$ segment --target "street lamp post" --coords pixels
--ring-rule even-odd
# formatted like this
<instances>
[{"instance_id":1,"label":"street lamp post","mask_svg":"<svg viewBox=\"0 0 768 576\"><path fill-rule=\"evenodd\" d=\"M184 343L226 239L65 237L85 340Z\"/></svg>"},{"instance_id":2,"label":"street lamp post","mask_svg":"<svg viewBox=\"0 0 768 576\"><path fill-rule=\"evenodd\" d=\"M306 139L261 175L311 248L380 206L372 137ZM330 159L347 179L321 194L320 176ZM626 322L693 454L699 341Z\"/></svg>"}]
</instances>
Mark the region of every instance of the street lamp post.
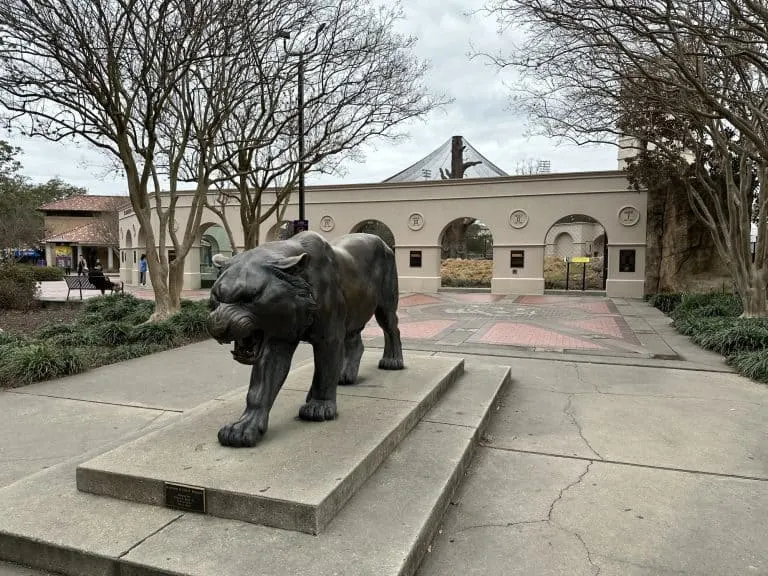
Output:
<instances>
[{"instance_id":1,"label":"street lamp post","mask_svg":"<svg viewBox=\"0 0 768 576\"><path fill-rule=\"evenodd\" d=\"M299 200L299 217L298 221L294 223L294 234L308 229L308 224L305 213L305 141L304 118L304 57L309 55L316 50L319 40L319 35L327 24L321 23L316 30L313 46L302 51L292 51L288 49L287 44L291 37L289 31L280 31L278 36L283 39L286 54L290 56L298 56L298 128L299 136L298 140Z\"/></svg>"}]
</instances>

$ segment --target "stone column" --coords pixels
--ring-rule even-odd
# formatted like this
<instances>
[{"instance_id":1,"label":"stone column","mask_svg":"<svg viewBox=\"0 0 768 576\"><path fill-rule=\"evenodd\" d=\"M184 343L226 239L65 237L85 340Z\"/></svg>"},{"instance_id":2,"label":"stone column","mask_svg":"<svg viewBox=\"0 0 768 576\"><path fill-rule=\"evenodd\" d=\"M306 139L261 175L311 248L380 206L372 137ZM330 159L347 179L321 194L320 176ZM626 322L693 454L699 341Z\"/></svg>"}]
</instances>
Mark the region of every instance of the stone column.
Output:
<instances>
[{"instance_id":1,"label":"stone column","mask_svg":"<svg viewBox=\"0 0 768 576\"><path fill-rule=\"evenodd\" d=\"M55 266L55 257L53 244L47 242L45 246L46 260L46 264L49 268Z\"/></svg>"},{"instance_id":2,"label":"stone column","mask_svg":"<svg viewBox=\"0 0 768 576\"><path fill-rule=\"evenodd\" d=\"M113 250L111 247L107 247L107 269L112 271L113 267Z\"/></svg>"}]
</instances>

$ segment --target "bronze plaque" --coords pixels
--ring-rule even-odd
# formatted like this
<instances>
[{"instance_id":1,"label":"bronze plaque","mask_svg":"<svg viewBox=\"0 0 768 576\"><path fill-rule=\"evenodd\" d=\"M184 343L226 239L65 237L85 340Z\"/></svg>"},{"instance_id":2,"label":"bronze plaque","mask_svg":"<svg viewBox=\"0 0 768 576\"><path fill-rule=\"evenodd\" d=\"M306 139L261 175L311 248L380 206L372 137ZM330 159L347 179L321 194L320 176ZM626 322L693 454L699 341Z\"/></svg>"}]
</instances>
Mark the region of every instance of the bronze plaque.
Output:
<instances>
[{"instance_id":1,"label":"bronze plaque","mask_svg":"<svg viewBox=\"0 0 768 576\"><path fill-rule=\"evenodd\" d=\"M176 509L193 512L206 513L206 496L204 488L171 483L165 482L165 503L166 507Z\"/></svg>"}]
</instances>

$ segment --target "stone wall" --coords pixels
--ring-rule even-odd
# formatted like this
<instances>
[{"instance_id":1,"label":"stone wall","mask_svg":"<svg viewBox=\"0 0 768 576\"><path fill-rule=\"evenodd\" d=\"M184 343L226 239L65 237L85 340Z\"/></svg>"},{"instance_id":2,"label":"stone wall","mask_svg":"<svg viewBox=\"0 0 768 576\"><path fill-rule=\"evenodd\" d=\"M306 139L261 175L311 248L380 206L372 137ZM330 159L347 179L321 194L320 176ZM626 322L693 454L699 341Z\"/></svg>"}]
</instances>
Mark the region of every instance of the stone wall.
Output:
<instances>
[{"instance_id":1,"label":"stone wall","mask_svg":"<svg viewBox=\"0 0 768 576\"><path fill-rule=\"evenodd\" d=\"M730 275L726 265L718 255L709 231L698 219L692 209L685 191L671 185L648 191L648 197L645 293L692 291L731 290Z\"/></svg>"}]
</instances>

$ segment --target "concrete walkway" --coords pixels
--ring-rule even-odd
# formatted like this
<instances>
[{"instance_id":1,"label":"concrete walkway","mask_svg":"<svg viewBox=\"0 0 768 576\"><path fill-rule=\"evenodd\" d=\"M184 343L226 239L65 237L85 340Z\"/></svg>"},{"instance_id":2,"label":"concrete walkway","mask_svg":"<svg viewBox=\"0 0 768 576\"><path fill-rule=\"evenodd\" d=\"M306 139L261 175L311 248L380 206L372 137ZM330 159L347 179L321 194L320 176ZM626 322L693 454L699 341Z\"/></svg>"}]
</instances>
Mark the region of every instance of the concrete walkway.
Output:
<instances>
[{"instance_id":1,"label":"concrete walkway","mask_svg":"<svg viewBox=\"0 0 768 576\"><path fill-rule=\"evenodd\" d=\"M668 319L642 302L598 299L544 300L481 299L442 295L414 295L402 308L403 332L431 336L405 339L406 347L440 355L458 355L467 359L467 367L489 364L512 366L513 384L497 410L472 467L447 514L443 526L419 572L421 576L505 575L768 575L768 389L729 372L720 358L697 348L671 329ZM81 461L174 420L206 401L247 384L248 368L232 362L227 349L210 341L106 367L81 375L0 393L0 488L48 467ZM513 330L493 329L498 323L531 326L585 343L594 342L601 348L565 348L548 335L552 346L489 343L487 334L520 336ZM656 355L639 334L652 336L674 353ZM300 346L293 366L311 362L311 348ZM0 565L2 576L35 574L14 566ZM367 348L377 347L379 336L372 327L366 334ZM608 338L592 338L600 327ZM614 322L584 322L605 317ZM518 309L537 312L525 317Z\"/></svg>"}]
</instances>

